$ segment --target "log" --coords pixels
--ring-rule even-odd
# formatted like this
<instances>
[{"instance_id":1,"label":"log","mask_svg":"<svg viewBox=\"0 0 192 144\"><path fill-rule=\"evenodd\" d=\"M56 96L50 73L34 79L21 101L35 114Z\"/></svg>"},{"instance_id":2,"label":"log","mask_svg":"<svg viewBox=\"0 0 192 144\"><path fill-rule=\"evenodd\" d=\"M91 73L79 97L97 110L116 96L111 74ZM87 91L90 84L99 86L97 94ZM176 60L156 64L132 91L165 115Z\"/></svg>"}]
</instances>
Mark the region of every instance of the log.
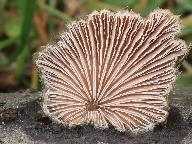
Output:
<instances>
[{"instance_id":1,"label":"log","mask_svg":"<svg viewBox=\"0 0 192 144\"><path fill-rule=\"evenodd\" d=\"M27 91L11 93L0 93L0 144L43 144L110 144L175 144L192 144L192 89L176 89L170 94L169 99L170 106L169 115L166 122L162 124L157 125L154 130L146 133L142 133L137 135L134 135L128 132L119 132L111 126L107 129L104 130L95 128L91 125L86 125L69 128L62 125L54 122L45 115L41 109L41 102L42 100L39 92L33 92Z\"/></svg>"}]
</instances>

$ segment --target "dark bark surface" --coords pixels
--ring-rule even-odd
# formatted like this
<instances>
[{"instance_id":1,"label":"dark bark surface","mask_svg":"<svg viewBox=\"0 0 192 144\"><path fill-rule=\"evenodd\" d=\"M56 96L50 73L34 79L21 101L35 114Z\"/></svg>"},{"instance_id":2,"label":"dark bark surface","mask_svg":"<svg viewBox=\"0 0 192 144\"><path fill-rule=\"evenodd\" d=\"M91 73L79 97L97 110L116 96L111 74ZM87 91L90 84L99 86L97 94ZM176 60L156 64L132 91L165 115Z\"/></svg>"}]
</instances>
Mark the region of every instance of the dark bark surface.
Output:
<instances>
[{"instance_id":1,"label":"dark bark surface","mask_svg":"<svg viewBox=\"0 0 192 144\"><path fill-rule=\"evenodd\" d=\"M40 106L41 102L40 94L32 92L27 91L23 92L11 93L0 93L0 144L67 144L181 144L192 144L192 89L177 89L169 95L169 100L170 106L169 115L166 123L156 126L153 131L137 135L134 135L127 132L119 132L115 130L112 126L108 129L103 130L99 129L95 129L92 125L86 126L79 126L72 128L68 128L61 125L53 122L47 117L43 113Z\"/></svg>"}]
</instances>

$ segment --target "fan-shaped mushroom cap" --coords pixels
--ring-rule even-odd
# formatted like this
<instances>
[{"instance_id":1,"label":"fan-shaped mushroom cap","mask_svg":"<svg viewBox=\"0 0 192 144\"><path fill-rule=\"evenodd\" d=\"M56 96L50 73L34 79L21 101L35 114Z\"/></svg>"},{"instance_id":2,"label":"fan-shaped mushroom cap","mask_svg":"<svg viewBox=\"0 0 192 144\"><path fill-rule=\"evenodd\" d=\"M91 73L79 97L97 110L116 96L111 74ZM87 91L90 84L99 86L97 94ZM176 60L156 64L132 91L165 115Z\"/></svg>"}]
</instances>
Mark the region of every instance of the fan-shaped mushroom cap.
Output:
<instances>
[{"instance_id":1,"label":"fan-shaped mushroom cap","mask_svg":"<svg viewBox=\"0 0 192 144\"><path fill-rule=\"evenodd\" d=\"M167 10L158 9L154 11L145 19L141 17L133 12L125 11L114 13L107 10L103 10L99 12L96 11L89 15L87 20L82 20L74 22L68 25L68 32L60 33L59 40L56 44L48 45L43 51L38 53L38 56L35 62L40 71L45 87L43 94L44 99L43 104L44 111L55 120L68 126L91 123L96 127L103 128L107 128L110 122L119 131L131 130L133 132L141 131L151 129L156 124L165 121L168 113L168 104L167 97L177 76L176 62L179 57L185 55L187 50L186 45L183 41L175 37L181 28L178 17L173 15Z\"/></svg>"}]
</instances>

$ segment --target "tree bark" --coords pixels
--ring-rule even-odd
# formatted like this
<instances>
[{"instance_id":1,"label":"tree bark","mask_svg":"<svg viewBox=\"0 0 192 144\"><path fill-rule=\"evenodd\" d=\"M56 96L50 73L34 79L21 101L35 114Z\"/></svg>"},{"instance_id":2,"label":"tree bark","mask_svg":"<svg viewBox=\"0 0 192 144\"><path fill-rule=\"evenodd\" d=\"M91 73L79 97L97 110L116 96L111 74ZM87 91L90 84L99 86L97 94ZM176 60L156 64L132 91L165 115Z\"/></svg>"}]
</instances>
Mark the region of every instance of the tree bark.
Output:
<instances>
[{"instance_id":1,"label":"tree bark","mask_svg":"<svg viewBox=\"0 0 192 144\"><path fill-rule=\"evenodd\" d=\"M128 132L119 132L115 130L111 125L109 129L102 130L96 129L90 125L86 125L69 128L62 125L54 122L46 116L43 113L41 109L41 98L40 93L27 91L12 93L0 93L0 144L13 144L17 143L24 144L66 144L70 143L75 144L144 144L142 143L151 144L181 144L192 144L192 89L177 89L169 95L169 101L170 108L169 115L166 122L163 124L157 125L154 130L146 133L135 135Z\"/></svg>"}]
</instances>

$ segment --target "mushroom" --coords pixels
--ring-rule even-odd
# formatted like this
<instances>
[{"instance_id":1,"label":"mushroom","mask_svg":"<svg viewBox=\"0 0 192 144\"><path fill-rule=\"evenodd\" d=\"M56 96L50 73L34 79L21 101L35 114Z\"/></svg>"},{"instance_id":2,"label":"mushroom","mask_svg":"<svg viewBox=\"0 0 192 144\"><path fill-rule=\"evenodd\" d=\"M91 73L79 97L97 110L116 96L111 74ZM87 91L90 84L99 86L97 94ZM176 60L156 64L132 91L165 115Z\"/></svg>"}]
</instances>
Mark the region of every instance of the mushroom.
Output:
<instances>
[{"instance_id":1,"label":"mushroom","mask_svg":"<svg viewBox=\"0 0 192 144\"><path fill-rule=\"evenodd\" d=\"M148 18L143 18L138 14L131 11L126 11L112 12L107 10L95 11L90 14L86 20L81 20L73 22L68 25L68 31L60 34L56 43L45 45L45 49L38 53L35 61L36 65L41 73L42 81L44 82L43 101L43 108L46 114L56 121L68 126L87 124L91 123L97 128L107 128L110 124L120 131L124 131L128 130L132 132L149 131L157 124L165 121L168 114L168 95L178 75L178 66L176 62L187 53L187 47L185 42L175 37L181 28L178 17L174 15L168 10L157 9L149 14Z\"/></svg>"}]
</instances>

